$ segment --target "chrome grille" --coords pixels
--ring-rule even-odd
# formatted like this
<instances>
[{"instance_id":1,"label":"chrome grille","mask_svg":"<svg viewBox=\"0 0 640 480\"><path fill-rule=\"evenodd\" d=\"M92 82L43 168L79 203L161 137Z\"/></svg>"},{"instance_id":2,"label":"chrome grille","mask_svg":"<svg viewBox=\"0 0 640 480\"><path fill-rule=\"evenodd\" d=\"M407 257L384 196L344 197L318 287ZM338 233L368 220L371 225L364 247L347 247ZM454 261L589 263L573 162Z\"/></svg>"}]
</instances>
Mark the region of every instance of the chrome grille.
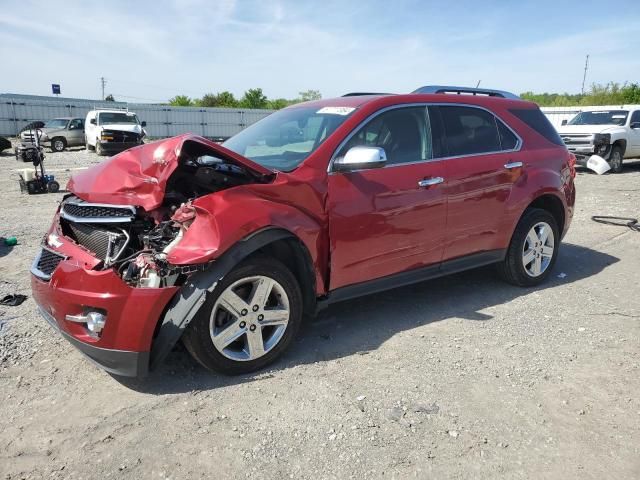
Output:
<instances>
[{"instance_id":1,"label":"chrome grille","mask_svg":"<svg viewBox=\"0 0 640 480\"><path fill-rule=\"evenodd\" d=\"M76 197L71 197L62 204L61 215L62 217L73 222L82 223L119 223L128 222L132 220L135 214L135 208L131 206L124 206L92 203L84 202Z\"/></svg>"}]
</instances>

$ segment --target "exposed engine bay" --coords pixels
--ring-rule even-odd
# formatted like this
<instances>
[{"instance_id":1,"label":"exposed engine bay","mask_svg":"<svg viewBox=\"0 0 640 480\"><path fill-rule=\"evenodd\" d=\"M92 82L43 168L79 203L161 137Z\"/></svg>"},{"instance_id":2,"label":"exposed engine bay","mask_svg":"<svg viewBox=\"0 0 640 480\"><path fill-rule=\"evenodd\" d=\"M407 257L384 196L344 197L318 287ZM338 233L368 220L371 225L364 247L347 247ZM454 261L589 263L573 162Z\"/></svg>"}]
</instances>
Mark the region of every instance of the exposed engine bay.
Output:
<instances>
[{"instance_id":1,"label":"exposed engine bay","mask_svg":"<svg viewBox=\"0 0 640 480\"><path fill-rule=\"evenodd\" d=\"M192 149L185 148L181 154L178 166L168 179L162 206L149 213L136 206L89 203L71 194L62 201L60 212L60 226L63 234L90 252L101 261L96 268L101 269L113 268L126 283L134 287L153 288L180 285L189 274L205 267L205 265L173 266L167 262L167 255L180 240L195 218L197 212L190 202L198 197L234 187L263 180L243 167L212 155L200 145L192 144Z\"/></svg>"}]
</instances>

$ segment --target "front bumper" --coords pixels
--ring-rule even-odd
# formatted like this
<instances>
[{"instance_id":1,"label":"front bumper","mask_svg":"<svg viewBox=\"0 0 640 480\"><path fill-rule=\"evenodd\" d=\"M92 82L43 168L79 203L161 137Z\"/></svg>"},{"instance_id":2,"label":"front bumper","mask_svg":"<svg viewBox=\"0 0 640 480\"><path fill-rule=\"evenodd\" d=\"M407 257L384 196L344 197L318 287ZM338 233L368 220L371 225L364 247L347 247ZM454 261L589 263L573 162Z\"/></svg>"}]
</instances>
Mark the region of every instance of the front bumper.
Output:
<instances>
[{"instance_id":1,"label":"front bumper","mask_svg":"<svg viewBox=\"0 0 640 480\"><path fill-rule=\"evenodd\" d=\"M66 257L57 266L48 279L40 277L32 268L31 283L33 296L42 314L49 323L77 348L100 367L116 375L129 376L144 376L147 372L150 352L155 330L166 306L178 289L177 287L157 288L137 288L129 286L112 270L93 270L95 259L84 250L65 238L63 244L56 250ZM84 324L66 320L67 315L80 315L88 310L98 310L106 314L106 323L100 335L96 337Z\"/></svg>"},{"instance_id":2,"label":"front bumper","mask_svg":"<svg viewBox=\"0 0 640 480\"><path fill-rule=\"evenodd\" d=\"M104 141L100 140L99 143L102 150L106 153L119 153L133 147L141 145L143 141L128 142Z\"/></svg>"}]
</instances>

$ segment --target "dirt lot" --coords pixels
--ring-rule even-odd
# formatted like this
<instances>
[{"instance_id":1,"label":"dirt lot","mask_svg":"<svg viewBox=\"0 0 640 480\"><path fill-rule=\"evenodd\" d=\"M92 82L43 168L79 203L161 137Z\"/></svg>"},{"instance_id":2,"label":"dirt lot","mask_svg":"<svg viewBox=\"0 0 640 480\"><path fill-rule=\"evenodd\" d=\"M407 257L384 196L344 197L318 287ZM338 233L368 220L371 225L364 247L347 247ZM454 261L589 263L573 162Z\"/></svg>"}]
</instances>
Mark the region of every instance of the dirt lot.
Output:
<instances>
[{"instance_id":1,"label":"dirt lot","mask_svg":"<svg viewBox=\"0 0 640 480\"><path fill-rule=\"evenodd\" d=\"M471 478L640 479L640 234L627 228L594 223L591 215L640 216L640 161L618 175L579 174L577 212L550 283L527 291L498 282L489 267L333 306L305 328L288 355L275 366L256 375L232 378L211 375L198 366L178 347L163 367L144 382L120 382L90 364L39 317L31 297L19 307L0 307L0 478L314 478ZM10 293L30 294L28 268L61 195L21 196L12 171L23 166L6 153L0 159L1 236L18 236L19 246L0 249L0 296ZM65 183L70 170L99 161L95 154L78 151L47 155L47 167Z\"/></svg>"}]
</instances>

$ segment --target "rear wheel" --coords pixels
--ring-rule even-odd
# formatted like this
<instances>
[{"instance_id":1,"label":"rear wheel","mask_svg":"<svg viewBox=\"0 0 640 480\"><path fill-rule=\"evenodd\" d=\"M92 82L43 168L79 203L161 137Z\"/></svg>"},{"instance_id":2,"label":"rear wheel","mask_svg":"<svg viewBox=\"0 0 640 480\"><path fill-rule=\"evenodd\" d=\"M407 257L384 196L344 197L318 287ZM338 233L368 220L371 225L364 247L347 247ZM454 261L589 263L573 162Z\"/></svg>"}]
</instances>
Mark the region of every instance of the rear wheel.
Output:
<instances>
[{"instance_id":1,"label":"rear wheel","mask_svg":"<svg viewBox=\"0 0 640 480\"><path fill-rule=\"evenodd\" d=\"M539 285L549 276L557 258L560 241L559 229L555 218L545 210L532 208L527 210L519 222L514 232L505 258L502 263L498 265L498 270L502 278L512 284L525 287Z\"/></svg>"},{"instance_id":2,"label":"rear wheel","mask_svg":"<svg viewBox=\"0 0 640 480\"><path fill-rule=\"evenodd\" d=\"M608 162L612 173L620 173L623 168L623 158L622 149L618 146L613 146Z\"/></svg>"},{"instance_id":3,"label":"rear wheel","mask_svg":"<svg viewBox=\"0 0 640 480\"><path fill-rule=\"evenodd\" d=\"M237 267L223 279L207 300L187 329L183 337L183 343L194 358L207 369L227 374L243 374L262 368L276 360L287 348L293 340L302 320L302 297L300 288L293 274L279 261L266 257L254 257Z\"/></svg>"}]
</instances>

